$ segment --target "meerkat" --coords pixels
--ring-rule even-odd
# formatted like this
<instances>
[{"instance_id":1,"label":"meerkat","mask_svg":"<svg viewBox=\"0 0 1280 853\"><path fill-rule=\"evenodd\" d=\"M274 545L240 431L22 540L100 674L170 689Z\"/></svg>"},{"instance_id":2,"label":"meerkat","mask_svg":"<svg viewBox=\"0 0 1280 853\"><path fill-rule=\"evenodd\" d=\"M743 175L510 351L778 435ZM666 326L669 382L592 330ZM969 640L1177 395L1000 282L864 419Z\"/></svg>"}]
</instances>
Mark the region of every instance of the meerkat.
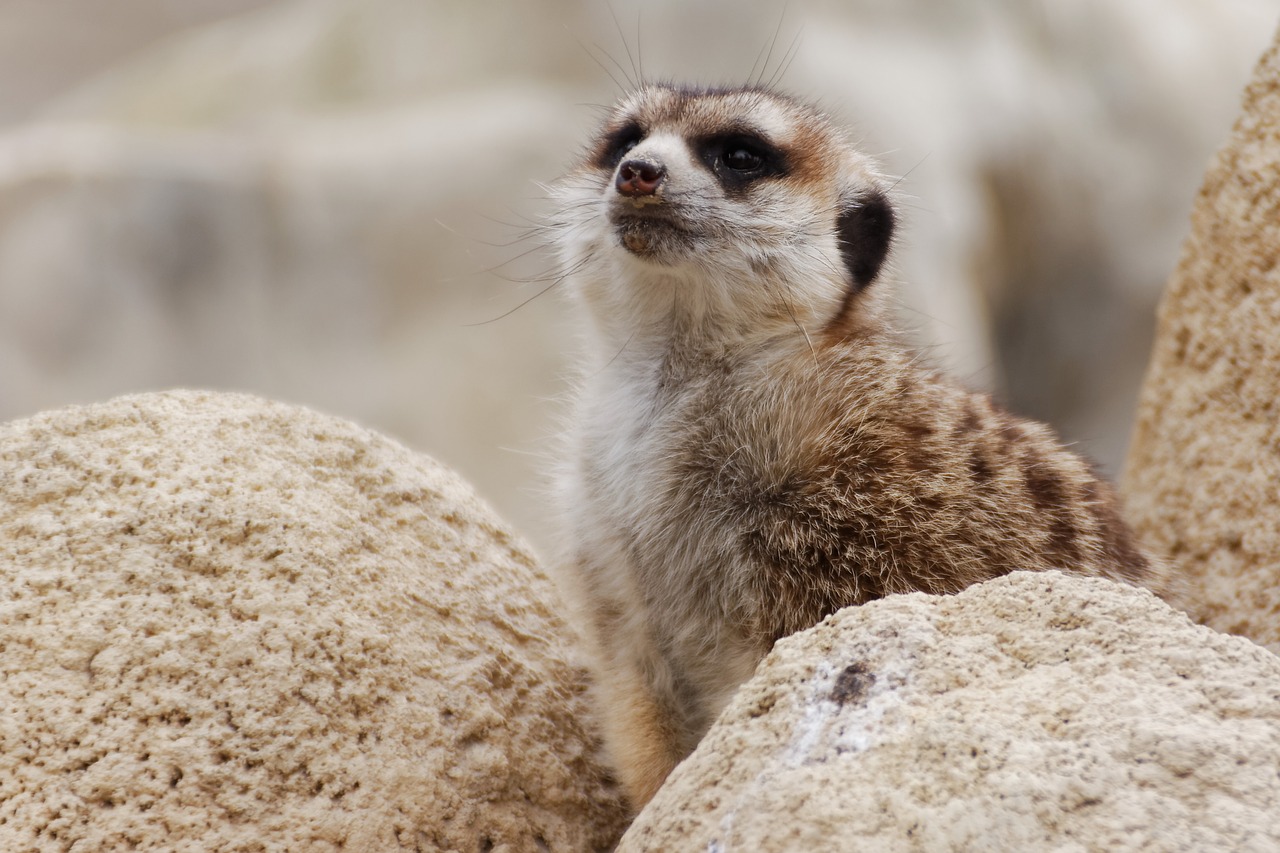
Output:
<instances>
[{"instance_id":1,"label":"meerkat","mask_svg":"<svg viewBox=\"0 0 1280 853\"><path fill-rule=\"evenodd\" d=\"M816 107L763 87L708 89L646 84L616 104L577 165L553 190L559 205L550 222L574 300L585 309L585 354L558 481L568 544L565 569L596 652L606 747L635 809L646 804L780 637L813 626L835 610L899 592L951 593L1015 570L1055 569L1151 585L1161 570L1140 549L1121 520L1112 490L1042 424L1020 419L922 365L892 332L877 281L891 250L897 218L886 180Z\"/></svg>"}]
</instances>

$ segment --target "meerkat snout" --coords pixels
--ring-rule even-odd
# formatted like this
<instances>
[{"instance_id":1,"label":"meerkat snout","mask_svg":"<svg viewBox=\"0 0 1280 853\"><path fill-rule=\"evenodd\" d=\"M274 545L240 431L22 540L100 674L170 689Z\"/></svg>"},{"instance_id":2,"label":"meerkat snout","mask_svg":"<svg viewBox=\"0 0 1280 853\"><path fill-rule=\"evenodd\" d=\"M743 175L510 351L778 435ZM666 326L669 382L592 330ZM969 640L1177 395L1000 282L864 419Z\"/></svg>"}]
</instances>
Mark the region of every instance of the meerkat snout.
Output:
<instances>
[{"instance_id":1,"label":"meerkat snout","mask_svg":"<svg viewBox=\"0 0 1280 853\"><path fill-rule=\"evenodd\" d=\"M651 160L629 159L620 164L615 184L617 191L622 195L634 198L657 195L666 177L666 167L655 158Z\"/></svg>"}]
</instances>

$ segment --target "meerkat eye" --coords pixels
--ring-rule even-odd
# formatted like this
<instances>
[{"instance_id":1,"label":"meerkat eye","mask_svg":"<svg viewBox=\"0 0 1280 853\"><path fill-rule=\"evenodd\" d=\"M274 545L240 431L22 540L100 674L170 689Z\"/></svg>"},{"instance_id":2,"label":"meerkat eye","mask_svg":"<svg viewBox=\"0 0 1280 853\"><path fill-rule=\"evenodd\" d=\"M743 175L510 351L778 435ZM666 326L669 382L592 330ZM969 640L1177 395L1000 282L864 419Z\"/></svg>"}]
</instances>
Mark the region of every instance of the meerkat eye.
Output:
<instances>
[{"instance_id":1,"label":"meerkat eye","mask_svg":"<svg viewBox=\"0 0 1280 853\"><path fill-rule=\"evenodd\" d=\"M749 172L758 169L763 163L764 158L759 154L749 148L740 146L729 148L723 156L723 163L729 168L739 172Z\"/></svg>"},{"instance_id":2,"label":"meerkat eye","mask_svg":"<svg viewBox=\"0 0 1280 853\"><path fill-rule=\"evenodd\" d=\"M787 160L785 153L754 133L736 132L707 138L701 141L696 149L705 163L717 176L725 187L735 191L742 190L759 179L784 176L787 172Z\"/></svg>"},{"instance_id":3,"label":"meerkat eye","mask_svg":"<svg viewBox=\"0 0 1280 853\"><path fill-rule=\"evenodd\" d=\"M600 153L597 159L597 164L603 168L611 169L615 168L625 155L629 151L642 141L645 135L644 131L636 122L630 122L606 135L599 149Z\"/></svg>"}]
</instances>

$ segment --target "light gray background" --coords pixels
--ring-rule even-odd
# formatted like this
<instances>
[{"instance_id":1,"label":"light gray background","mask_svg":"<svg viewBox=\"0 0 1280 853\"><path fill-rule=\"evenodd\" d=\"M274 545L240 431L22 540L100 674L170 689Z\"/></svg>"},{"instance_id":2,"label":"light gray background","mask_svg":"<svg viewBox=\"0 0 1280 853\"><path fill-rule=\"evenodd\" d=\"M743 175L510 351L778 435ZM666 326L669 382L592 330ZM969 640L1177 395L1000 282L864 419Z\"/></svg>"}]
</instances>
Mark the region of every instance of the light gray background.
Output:
<instances>
[{"instance_id":1,"label":"light gray background","mask_svg":"<svg viewBox=\"0 0 1280 853\"><path fill-rule=\"evenodd\" d=\"M547 285L534 280L554 264L524 227L548 209L539 186L561 173L625 74L716 84L741 82L777 39L769 65L787 90L820 101L900 182L905 221L888 286L900 293L901 320L933 359L1024 413L1049 420L1113 472L1122 458L1159 292L1177 257L1191 201L1208 159L1226 136L1248 74L1278 22L1273 0L824 0L777 2L550 2L250 0L12 0L0 3L0 420L139 390L192 386L249 390L353 418L453 464L535 544L548 543L538 477L575 337L569 308L553 291L501 317Z\"/></svg>"}]
</instances>

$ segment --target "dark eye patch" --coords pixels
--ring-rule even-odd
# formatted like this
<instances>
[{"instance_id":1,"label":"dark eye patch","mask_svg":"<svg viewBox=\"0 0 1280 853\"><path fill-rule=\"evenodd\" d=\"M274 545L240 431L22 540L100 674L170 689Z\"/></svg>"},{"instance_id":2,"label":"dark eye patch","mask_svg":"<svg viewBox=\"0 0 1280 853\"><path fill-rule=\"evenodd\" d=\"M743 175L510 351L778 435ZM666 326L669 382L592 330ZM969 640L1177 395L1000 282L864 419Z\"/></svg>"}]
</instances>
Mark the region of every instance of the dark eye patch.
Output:
<instances>
[{"instance_id":1,"label":"dark eye patch","mask_svg":"<svg viewBox=\"0 0 1280 853\"><path fill-rule=\"evenodd\" d=\"M601 168L612 170L616 167L628 151L635 147L646 135L644 130L638 122L631 121L606 134L600 142L594 164Z\"/></svg>"},{"instance_id":2,"label":"dark eye patch","mask_svg":"<svg viewBox=\"0 0 1280 853\"><path fill-rule=\"evenodd\" d=\"M788 169L787 159L784 153L754 131L732 131L705 137L695 142L695 149L703 162L716 176L728 192L740 191L756 180L787 175Z\"/></svg>"}]
</instances>

